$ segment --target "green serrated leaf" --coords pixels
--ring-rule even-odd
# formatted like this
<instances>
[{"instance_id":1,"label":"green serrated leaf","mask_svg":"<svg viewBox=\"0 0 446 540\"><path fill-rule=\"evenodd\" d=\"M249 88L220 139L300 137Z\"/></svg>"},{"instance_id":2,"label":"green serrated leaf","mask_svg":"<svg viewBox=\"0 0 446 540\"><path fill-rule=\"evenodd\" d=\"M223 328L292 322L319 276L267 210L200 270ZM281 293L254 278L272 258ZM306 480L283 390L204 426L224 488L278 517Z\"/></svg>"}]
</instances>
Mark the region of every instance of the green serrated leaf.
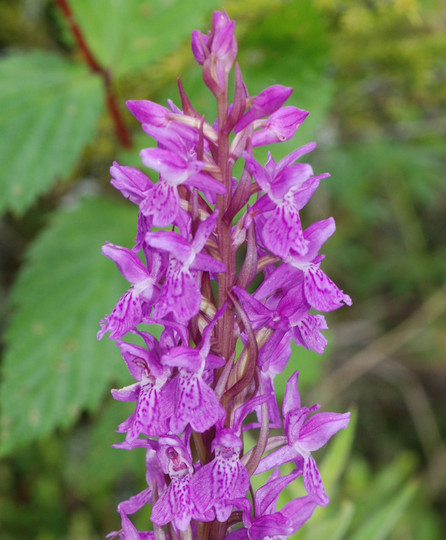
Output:
<instances>
[{"instance_id":1,"label":"green serrated leaf","mask_svg":"<svg viewBox=\"0 0 446 540\"><path fill-rule=\"evenodd\" d=\"M391 500L387 501L375 512L350 536L350 540L385 540L388 536L399 519L415 495L419 487L419 483L410 479L405 485Z\"/></svg>"},{"instance_id":2,"label":"green serrated leaf","mask_svg":"<svg viewBox=\"0 0 446 540\"><path fill-rule=\"evenodd\" d=\"M133 238L137 212L130 205L120 204L108 200L88 199L78 203L76 208L57 210L48 226L31 247L27 255L27 262L12 290L12 302L15 309L10 325L6 333L6 351L3 367L0 401L2 410L2 432L0 453L5 453L36 438L42 438L59 426L67 426L73 423L83 409L94 410L112 380L128 384L128 375L114 343L105 338L98 344L96 337L98 322L112 308L128 286L113 263L102 255L100 249L106 239L125 246Z\"/></svg>"},{"instance_id":3,"label":"green serrated leaf","mask_svg":"<svg viewBox=\"0 0 446 540\"><path fill-rule=\"evenodd\" d=\"M102 90L99 78L89 73L84 67L71 63L56 55L42 52L12 54L0 61L0 160L2 164L0 176L0 213L7 208L21 214L34 202L37 197L49 189L56 180L68 178L84 147L91 139L102 108Z\"/></svg>"},{"instance_id":4,"label":"green serrated leaf","mask_svg":"<svg viewBox=\"0 0 446 540\"><path fill-rule=\"evenodd\" d=\"M112 71L116 77L145 67L169 53L196 28L200 28L203 23L203 14L208 15L219 2L214 0L116 0L112 2L108 0L76 0L70 3L87 41L99 63Z\"/></svg>"}]
</instances>

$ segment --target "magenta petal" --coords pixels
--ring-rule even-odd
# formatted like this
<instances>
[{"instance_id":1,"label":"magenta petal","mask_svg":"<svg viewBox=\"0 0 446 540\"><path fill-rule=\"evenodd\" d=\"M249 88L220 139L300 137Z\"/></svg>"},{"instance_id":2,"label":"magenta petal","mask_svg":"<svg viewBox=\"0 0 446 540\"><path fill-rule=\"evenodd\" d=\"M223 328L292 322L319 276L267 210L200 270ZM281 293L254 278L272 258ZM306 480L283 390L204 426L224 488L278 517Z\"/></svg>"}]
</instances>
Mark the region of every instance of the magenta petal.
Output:
<instances>
[{"instance_id":1,"label":"magenta petal","mask_svg":"<svg viewBox=\"0 0 446 540\"><path fill-rule=\"evenodd\" d=\"M254 294L254 297L259 300L266 298L275 292L275 291L289 283L297 285L300 272L288 264L281 264L269 275L259 287Z\"/></svg>"},{"instance_id":2,"label":"magenta petal","mask_svg":"<svg viewBox=\"0 0 446 540\"><path fill-rule=\"evenodd\" d=\"M327 340L320 331L328 328L325 319L322 315L313 315L309 313L298 322L294 329L293 335L296 342L302 344L305 348L313 350L318 353L322 354L327 344Z\"/></svg>"},{"instance_id":3,"label":"magenta petal","mask_svg":"<svg viewBox=\"0 0 446 540\"><path fill-rule=\"evenodd\" d=\"M163 227L171 225L175 220L179 210L179 195L176 187L161 179L149 193L149 195L141 202L140 207L141 212L147 216L152 216L153 224L158 227Z\"/></svg>"},{"instance_id":4,"label":"magenta petal","mask_svg":"<svg viewBox=\"0 0 446 540\"><path fill-rule=\"evenodd\" d=\"M276 509L276 505L279 497L284 488L286 487L300 475L301 471L297 469L285 476L280 476L280 469L275 469L266 483L258 489L255 495L255 512L257 516L272 514Z\"/></svg>"},{"instance_id":5,"label":"magenta petal","mask_svg":"<svg viewBox=\"0 0 446 540\"><path fill-rule=\"evenodd\" d=\"M289 538L293 531L290 520L280 512L274 512L276 513L260 516L259 518L255 519L252 525L249 529L249 540L263 540L266 538L277 538L281 539L285 538Z\"/></svg>"},{"instance_id":6,"label":"magenta petal","mask_svg":"<svg viewBox=\"0 0 446 540\"><path fill-rule=\"evenodd\" d=\"M201 294L196 282L195 278L188 270L184 270L179 262L173 259L169 264L165 283L161 294L153 309L153 317L160 319L164 317L171 312L179 322L187 322L199 312L201 301Z\"/></svg>"},{"instance_id":7,"label":"magenta petal","mask_svg":"<svg viewBox=\"0 0 446 540\"><path fill-rule=\"evenodd\" d=\"M160 436L168 432L168 421L173 412L173 407L160 407L161 402L160 395L161 390L151 385L146 385L142 390L138 400L138 404L135 413L134 423L127 433L126 440L130 442L142 433L150 437L155 437Z\"/></svg>"},{"instance_id":8,"label":"magenta petal","mask_svg":"<svg viewBox=\"0 0 446 540\"><path fill-rule=\"evenodd\" d=\"M285 431L288 437L289 443L290 444L295 446L297 442L297 447L295 448L296 456L303 456L303 451L299 444L300 436L300 430L302 426L306 420L309 414L320 408L319 403L310 408L306 407L300 407L290 411L285 418Z\"/></svg>"},{"instance_id":9,"label":"magenta petal","mask_svg":"<svg viewBox=\"0 0 446 540\"><path fill-rule=\"evenodd\" d=\"M135 413L131 414L128 418L118 425L118 427L116 431L118 433L127 433L129 429L131 429L132 426L135 418ZM125 448L127 449L131 449L131 445L134 441L130 443L127 442L129 441L124 441L121 445L127 444L129 446ZM117 448L121 447L122 449L125 446L113 445Z\"/></svg>"},{"instance_id":10,"label":"magenta petal","mask_svg":"<svg viewBox=\"0 0 446 540\"><path fill-rule=\"evenodd\" d=\"M132 344L124 342L118 342L121 354L124 359L131 374L135 380L140 381L147 373L149 366L159 377L162 373L162 369L158 362L148 350Z\"/></svg>"},{"instance_id":11,"label":"magenta petal","mask_svg":"<svg viewBox=\"0 0 446 540\"><path fill-rule=\"evenodd\" d=\"M152 189L153 185L149 178L143 173L137 169L132 167L120 165L115 161L110 169L110 173L112 177L111 184L122 193L123 196L135 204L139 204L148 190Z\"/></svg>"},{"instance_id":12,"label":"magenta petal","mask_svg":"<svg viewBox=\"0 0 446 540\"><path fill-rule=\"evenodd\" d=\"M237 452L230 453L226 459L217 448L215 459L211 462L201 468L193 477L191 483L191 491L197 506L202 512L213 506L215 510L217 521L224 522L229 518L233 508L232 499L240 497L244 497L249 487L249 474L246 469L239 461Z\"/></svg>"},{"instance_id":13,"label":"magenta petal","mask_svg":"<svg viewBox=\"0 0 446 540\"><path fill-rule=\"evenodd\" d=\"M234 34L235 21L231 21L227 18L224 23L219 24L214 36L211 47L211 52L219 59L224 59L228 57L235 58L237 51L237 47Z\"/></svg>"},{"instance_id":14,"label":"magenta petal","mask_svg":"<svg viewBox=\"0 0 446 540\"><path fill-rule=\"evenodd\" d=\"M253 100L252 108L246 113L237 124L233 133L237 133L245 127L255 120L271 114L277 110L286 101L293 91L293 88L287 87L280 85L274 85L265 89L257 96Z\"/></svg>"},{"instance_id":15,"label":"magenta petal","mask_svg":"<svg viewBox=\"0 0 446 540\"><path fill-rule=\"evenodd\" d=\"M121 502L118 506L118 512L122 512L126 514L133 514L143 507L146 503L151 502L152 496L152 491L150 487L137 494L133 496L128 500Z\"/></svg>"},{"instance_id":16,"label":"magenta petal","mask_svg":"<svg viewBox=\"0 0 446 540\"><path fill-rule=\"evenodd\" d=\"M252 296L243 289L237 286L233 287L233 291L239 299L242 306L251 322L253 323L255 329L265 325L273 317L273 312Z\"/></svg>"},{"instance_id":17,"label":"magenta petal","mask_svg":"<svg viewBox=\"0 0 446 540\"><path fill-rule=\"evenodd\" d=\"M254 132L252 139L252 143L253 147L286 141L293 137L299 127L303 122L308 114L308 112L291 106L286 106L273 113L266 122L264 127L258 131Z\"/></svg>"},{"instance_id":18,"label":"magenta petal","mask_svg":"<svg viewBox=\"0 0 446 540\"><path fill-rule=\"evenodd\" d=\"M135 253L126 248L109 243L106 243L102 248L102 253L107 257L114 261L121 273L126 280L133 284L141 282L148 278L149 274L147 268L142 263Z\"/></svg>"},{"instance_id":19,"label":"magenta petal","mask_svg":"<svg viewBox=\"0 0 446 540\"><path fill-rule=\"evenodd\" d=\"M187 185L191 185L204 192L205 196L207 197L209 193L213 193L222 194L226 193L226 188L222 183L211 176L207 174L201 173L195 173L183 182Z\"/></svg>"},{"instance_id":20,"label":"magenta petal","mask_svg":"<svg viewBox=\"0 0 446 540\"><path fill-rule=\"evenodd\" d=\"M153 386L149 384L141 388L141 392L139 396L138 401L137 407L133 416L132 415L133 421L131 425L127 431L126 441L130 443L140 435L144 430L144 425L147 414L149 407L149 392L152 387Z\"/></svg>"},{"instance_id":21,"label":"magenta petal","mask_svg":"<svg viewBox=\"0 0 446 540\"><path fill-rule=\"evenodd\" d=\"M227 269L225 264L215 259L211 256L204 253L198 253L195 257L194 261L190 265L190 270L195 270L208 271L214 273L221 273L226 272Z\"/></svg>"},{"instance_id":22,"label":"magenta petal","mask_svg":"<svg viewBox=\"0 0 446 540\"><path fill-rule=\"evenodd\" d=\"M313 170L311 166L307 164L298 163L296 164L285 168L282 173L278 175L273 183L272 182L271 196L277 200L281 200L285 198L288 192L292 193L299 192L297 191L307 184L306 183L313 173ZM304 206L302 205L297 207L300 209Z\"/></svg>"},{"instance_id":23,"label":"magenta petal","mask_svg":"<svg viewBox=\"0 0 446 540\"><path fill-rule=\"evenodd\" d=\"M317 146L316 142L310 142L298 148L286 156L278 162L276 169L276 174L293 163L302 156L314 150Z\"/></svg>"},{"instance_id":24,"label":"magenta petal","mask_svg":"<svg viewBox=\"0 0 446 540\"><path fill-rule=\"evenodd\" d=\"M323 244L334 234L336 227L334 219L331 216L330 218L316 222L311 225L303 232L308 244L309 249L307 255L306 253L307 260L313 260L318 254Z\"/></svg>"},{"instance_id":25,"label":"magenta petal","mask_svg":"<svg viewBox=\"0 0 446 540\"><path fill-rule=\"evenodd\" d=\"M196 375L180 374L177 383L177 402L175 415L171 418L171 429L175 432L181 432L189 422L193 430L202 433L217 423L218 419L225 416L225 410L219 402L215 392Z\"/></svg>"},{"instance_id":26,"label":"magenta petal","mask_svg":"<svg viewBox=\"0 0 446 540\"><path fill-rule=\"evenodd\" d=\"M289 502L281 509L281 513L285 516L292 522L293 534L299 530L302 526L312 515L317 505L317 503L313 496L307 494L307 496L298 498Z\"/></svg>"},{"instance_id":27,"label":"magenta petal","mask_svg":"<svg viewBox=\"0 0 446 540\"><path fill-rule=\"evenodd\" d=\"M206 49L208 44L208 36L202 33L197 30L193 30L191 38L191 46L193 55L196 61L201 65L202 65L208 52Z\"/></svg>"},{"instance_id":28,"label":"magenta petal","mask_svg":"<svg viewBox=\"0 0 446 540\"><path fill-rule=\"evenodd\" d=\"M213 232L215 228L219 212L216 209L207 219L200 223L195 234L192 246L193 246L194 252L198 253L202 251L208 239Z\"/></svg>"},{"instance_id":29,"label":"magenta petal","mask_svg":"<svg viewBox=\"0 0 446 540\"><path fill-rule=\"evenodd\" d=\"M260 474L276 467L280 467L282 464L287 463L294 460L298 455L294 449L290 446L286 445L272 452L267 456L260 461L258 466L254 474Z\"/></svg>"},{"instance_id":30,"label":"magenta petal","mask_svg":"<svg viewBox=\"0 0 446 540\"><path fill-rule=\"evenodd\" d=\"M329 412L322 412L315 414L306 421L300 430L299 439L302 448L310 452L317 450L324 446L333 435L342 429L345 429L348 425L350 418L350 413L344 413L344 414Z\"/></svg>"},{"instance_id":31,"label":"magenta petal","mask_svg":"<svg viewBox=\"0 0 446 540\"><path fill-rule=\"evenodd\" d=\"M149 148L141 151L140 153L142 161L146 166L158 171L165 180L173 185L178 185L184 183L192 173L196 173L203 168L204 163L196 161L186 161L180 154L159 148Z\"/></svg>"},{"instance_id":32,"label":"magenta petal","mask_svg":"<svg viewBox=\"0 0 446 540\"><path fill-rule=\"evenodd\" d=\"M290 340L287 336L287 332L281 329L276 329L272 335L266 341L259 351L258 365L264 372L270 370L272 362L276 368L283 362L285 362L285 366L289 358L289 355L284 358L283 353L288 351L291 352L290 345ZM272 320L269 324L271 328L273 325Z\"/></svg>"},{"instance_id":33,"label":"magenta petal","mask_svg":"<svg viewBox=\"0 0 446 540\"><path fill-rule=\"evenodd\" d=\"M158 249L170 252L176 256L174 257L184 263L192 254L192 248L187 240L174 232L166 231L147 232L146 239L147 244Z\"/></svg>"},{"instance_id":34,"label":"magenta petal","mask_svg":"<svg viewBox=\"0 0 446 540\"><path fill-rule=\"evenodd\" d=\"M146 100L130 100L126 102L127 107L136 119L143 124L150 124L159 127L166 126L169 120L168 116L171 112L166 108L154 102Z\"/></svg>"},{"instance_id":35,"label":"magenta petal","mask_svg":"<svg viewBox=\"0 0 446 540\"><path fill-rule=\"evenodd\" d=\"M140 391L140 383L133 383L135 384L119 389L112 389L111 392L112 395L115 400L124 401L137 401Z\"/></svg>"},{"instance_id":36,"label":"magenta petal","mask_svg":"<svg viewBox=\"0 0 446 540\"><path fill-rule=\"evenodd\" d=\"M224 366L225 362L224 358L212 354L208 354L206 358L205 366L205 370L211 370L219 368Z\"/></svg>"},{"instance_id":37,"label":"magenta petal","mask_svg":"<svg viewBox=\"0 0 446 540\"><path fill-rule=\"evenodd\" d=\"M269 192L271 187L264 170L260 164L251 156L247 152L243 152L243 158L245 159L247 168L250 173L254 178L254 179L260 187L265 193ZM265 171L266 170L268 163L265 167Z\"/></svg>"},{"instance_id":38,"label":"magenta petal","mask_svg":"<svg viewBox=\"0 0 446 540\"><path fill-rule=\"evenodd\" d=\"M213 501L213 493L211 488L213 480L212 477L214 461L203 466L192 476L191 483L191 494L198 509L203 512L207 510L211 505Z\"/></svg>"},{"instance_id":39,"label":"magenta petal","mask_svg":"<svg viewBox=\"0 0 446 540\"><path fill-rule=\"evenodd\" d=\"M296 371L289 379L287 383L283 403L283 409L282 407L284 417L292 411L301 407L301 403L300 394L298 390L298 383L299 371Z\"/></svg>"},{"instance_id":40,"label":"magenta petal","mask_svg":"<svg viewBox=\"0 0 446 540\"><path fill-rule=\"evenodd\" d=\"M321 477L314 458L311 455L304 459L303 480L304 486L307 492L314 497L318 505L323 506L328 505L330 501L325 491Z\"/></svg>"},{"instance_id":41,"label":"magenta petal","mask_svg":"<svg viewBox=\"0 0 446 540\"><path fill-rule=\"evenodd\" d=\"M141 537L139 533L136 528L128 517L125 513L121 513L121 521L123 536L120 535L120 538L124 540L141 540Z\"/></svg>"},{"instance_id":42,"label":"magenta petal","mask_svg":"<svg viewBox=\"0 0 446 540\"><path fill-rule=\"evenodd\" d=\"M138 297L131 289L123 295L113 310L112 313L100 322L102 329L97 333L97 338L101 339L107 331L110 331L110 339L117 339L123 336L128 332L136 327L142 320L142 311L140 302Z\"/></svg>"},{"instance_id":43,"label":"magenta petal","mask_svg":"<svg viewBox=\"0 0 446 540\"><path fill-rule=\"evenodd\" d=\"M155 503L152 508L151 519L152 522L159 526L163 526L173 520L174 512L176 509L174 505L174 501L171 501L171 488L172 487L168 486Z\"/></svg>"},{"instance_id":44,"label":"magenta petal","mask_svg":"<svg viewBox=\"0 0 446 540\"><path fill-rule=\"evenodd\" d=\"M318 266L314 265L309 265L304 271L304 291L306 299L311 306L318 311L329 312L339 308L344 304L351 305L352 303L351 299L348 295L344 294Z\"/></svg>"},{"instance_id":45,"label":"magenta petal","mask_svg":"<svg viewBox=\"0 0 446 540\"><path fill-rule=\"evenodd\" d=\"M176 527L181 531L185 531L188 527L192 518L202 521L210 521L215 517L213 512L200 513L196 508L194 502L191 497L190 484L190 474L186 474L180 477L173 477L171 483L166 489L152 508L151 521L160 526L164 525L173 520Z\"/></svg>"},{"instance_id":46,"label":"magenta petal","mask_svg":"<svg viewBox=\"0 0 446 540\"><path fill-rule=\"evenodd\" d=\"M313 176L309 178L304 182L300 188L293 193L293 197L294 203L299 210L303 208L308 202L318 187L319 186L322 175L317 176Z\"/></svg>"},{"instance_id":47,"label":"magenta petal","mask_svg":"<svg viewBox=\"0 0 446 540\"><path fill-rule=\"evenodd\" d=\"M273 215L268 218L262 231L262 234L266 247L275 254L282 258L286 258L291 248L303 254L308 250L307 243L304 237L297 208L293 204L285 203L277 206Z\"/></svg>"},{"instance_id":48,"label":"magenta petal","mask_svg":"<svg viewBox=\"0 0 446 540\"><path fill-rule=\"evenodd\" d=\"M196 372L202 367L203 359L198 350L185 346L179 346L170 349L161 359L162 364L174 367L184 368L192 372Z\"/></svg>"}]
</instances>

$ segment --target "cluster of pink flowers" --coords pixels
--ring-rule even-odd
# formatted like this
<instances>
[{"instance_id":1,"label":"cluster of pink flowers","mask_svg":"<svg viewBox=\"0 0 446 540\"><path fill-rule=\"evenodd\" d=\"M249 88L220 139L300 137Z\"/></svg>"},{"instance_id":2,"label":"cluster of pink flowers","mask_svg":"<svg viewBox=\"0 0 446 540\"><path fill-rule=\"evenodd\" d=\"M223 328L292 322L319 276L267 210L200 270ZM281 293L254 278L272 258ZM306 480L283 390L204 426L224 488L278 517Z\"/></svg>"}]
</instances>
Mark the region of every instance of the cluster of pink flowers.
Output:
<instances>
[{"instance_id":1,"label":"cluster of pink flowers","mask_svg":"<svg viewBox=\"0 0 446 540\"><path fill-rule=\"evenodd\" d=\"M110 314L102 320L98 338L109 332L136 383L111 393L116 400L137 402L134 413L117 427L126 439L115 447L129 449L145 447L147 489L118 505L123 528L109 536L127 539L240 539L286 538L295 533L317 507L329 502L312 452L322 447L335 433L349 424L349 414L315 412L320 406L302 407L297 386L298 371L288 381L281 412L273 389L275 377L285 369L291 354L291 342L322 354L327 342L321 331L327 328L324 316L310 311L329 312L352 302L321 269L321 246L336 230L333 217L302 228L299 214L327 174L314 175L310 165L297 160L314 149L316 143L305 144L277 163L270 154L264 166L253 157L253 148L290 140L308 113L285 103L293 89L274 84L255 96L249 96L238 65L234 24L225 13L215 12L210 33L192 33L192 52L203 71L203 80L216 99L218 115L212 125L194 109L180 82L181 109L169 101L167 107L148 101L131 101L126 104L146 133L157 141L157 147L141 150L142 163L160 175L156 183L138 169L113 163L111 184L139 208L135 246L130 249L107 243L102 252L113 261L130 285ZM301 476L307 494L275 508L282 489ZM148 503L148 532L137 531L129 516ZM254 495L250 489L250 477L271 470L270 478ZM154 324L164 326L159 341L142 326ZM245 449L244 432L255 433L256 446ZM234 164L241 159L245 165L239 179L233 176ZM293 472L281 477L280 465L294 462ZM229 74L234 69L233 102L229 104ZM123 340L127 333L137 336L138 345ZM269 436L270 428L283 428L283 435Z\"/></svg>"}]
</instances>

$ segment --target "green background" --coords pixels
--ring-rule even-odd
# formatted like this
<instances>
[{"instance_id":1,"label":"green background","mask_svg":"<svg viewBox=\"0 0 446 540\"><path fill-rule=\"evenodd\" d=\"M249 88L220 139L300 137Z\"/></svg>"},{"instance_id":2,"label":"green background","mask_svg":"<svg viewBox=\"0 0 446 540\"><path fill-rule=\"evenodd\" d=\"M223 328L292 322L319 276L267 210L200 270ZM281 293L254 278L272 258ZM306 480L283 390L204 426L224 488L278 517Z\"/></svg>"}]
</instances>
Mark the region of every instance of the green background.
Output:
<instances>
[{"instance_id":1,"label":"green background","mask_svg":"<svg viewBox=\"0 0 446 540\"><path fill-rule=\"evenodd\" d=\"M105 240L131 248L135 234L136 209L110 187L108 170L113 160L138 167L138 150L152 144L125 108L125 99L149 99L164 104L169 97L179 104L176 80L179 74L195 108L213 122L216 108L189 50L190 32L209 29L213 9L225 8L236 24L240 64L250 96L275 83L295 87L289 103L311 112L292 142L270 148L276 160L303 143L316 139L318 147L309 158L316 173L331 172L302 214L303 225L334 215L338 230L324 248L324 269L352 298L355 305L327 315L329 347L323 357L295 348L287 373L280 377L279 392L283 394L286 377L299 368L303 404L321 403L324 410L356 410L354 424L317 455L332 505L318 512L295 538L334 540L442 540L446 535L446 464L444 440L446 412L445 312L446 308L446 186L445 182L446 88L446 5L440 0L254 0L222 2L206 0L71 0L70 5L92 53L111 79L111 87L133 145L124 149L107 108L103 78L89 68L55 2L40 0L0 0L0 325L3 332L0 389L0 536L6 540L97 539L120 527L116 504L144 488L144 456L140 451L126 452L110 448L121 439L113 430L133 409L112 400L108 390L131 383L116 346L107 340L96 342L98 322L127 287L113 264L100 254ZM292 484L279 500L279 507L300 494ZM138 528L148 529L148 511L136 515Z\"/></svg>"}]
</instances>

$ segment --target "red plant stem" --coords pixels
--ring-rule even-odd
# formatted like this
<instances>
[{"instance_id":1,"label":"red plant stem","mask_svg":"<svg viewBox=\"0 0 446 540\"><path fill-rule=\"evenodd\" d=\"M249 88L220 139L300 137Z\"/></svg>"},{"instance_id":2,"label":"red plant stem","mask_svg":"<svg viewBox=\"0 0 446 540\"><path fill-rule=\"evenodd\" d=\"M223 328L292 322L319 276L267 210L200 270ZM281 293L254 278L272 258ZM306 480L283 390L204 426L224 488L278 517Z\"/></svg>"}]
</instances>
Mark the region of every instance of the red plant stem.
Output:
<instances>
[{"instance_id":1,"label":"red plant stem","mask_svg":"<svg viewBox=\"0 0 446 540\"><path fill-rule=\"evenodd\" d=\"M87 43L80 28L77 24L70 6L68 0L55 0L67 22L78 46L84 55L87 63L93 73L99 74L103 78L106 94L106 101L108 110L113 120L116 134L121 144L125 147L131 147L132 143L130 133L124 121L117 105L116 98L112 89L110 73L103 67L99 63L94 56Z\"/></svg>"}]
</instances>

